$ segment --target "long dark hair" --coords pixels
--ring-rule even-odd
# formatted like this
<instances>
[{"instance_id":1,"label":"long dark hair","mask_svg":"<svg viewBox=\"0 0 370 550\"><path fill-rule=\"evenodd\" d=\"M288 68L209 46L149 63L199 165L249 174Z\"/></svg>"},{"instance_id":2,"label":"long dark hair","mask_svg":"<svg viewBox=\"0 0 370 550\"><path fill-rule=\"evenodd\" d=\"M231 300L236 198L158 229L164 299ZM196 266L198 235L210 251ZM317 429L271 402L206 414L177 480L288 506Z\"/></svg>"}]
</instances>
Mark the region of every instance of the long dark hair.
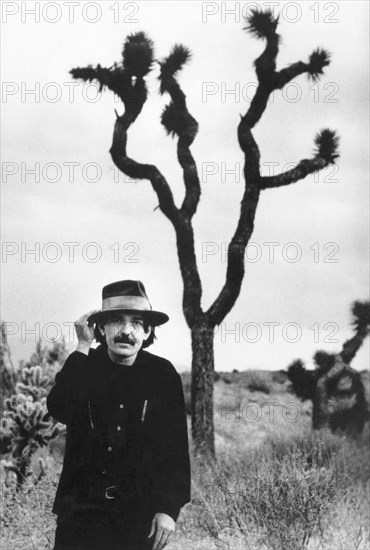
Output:
<instances>
[{"instance_id":1,"label":"long dark hair","mask_svg":"<svg viewBox=\"0 0 370 550\"><path fill-rule=\"evenodd\" d=\"M144 349L152 345L157 338L155 334L155 328L149 324L149 323L144 320L144 331L147 332L150 327L151 331L151 332L149 336L146 340L143 341L142 345L142 349ZM98 324L95 324L94 331L94 337L96 341L104 347L108 347L107 346L106 340L104 336L101 332Z\"/></svg>"}]
</instances>

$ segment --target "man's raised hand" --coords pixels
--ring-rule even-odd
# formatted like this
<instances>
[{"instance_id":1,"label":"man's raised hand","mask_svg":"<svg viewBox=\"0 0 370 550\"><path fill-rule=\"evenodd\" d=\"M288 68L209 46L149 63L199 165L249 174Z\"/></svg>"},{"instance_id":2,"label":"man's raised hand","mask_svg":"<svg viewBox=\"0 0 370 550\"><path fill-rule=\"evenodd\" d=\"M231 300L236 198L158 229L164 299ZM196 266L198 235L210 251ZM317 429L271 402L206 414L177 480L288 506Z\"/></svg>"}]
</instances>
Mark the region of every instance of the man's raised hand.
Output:
<instances>
[{"instance_id":1,"label":"man's raised hand","mask_svg":"<svg viewBox=\"0 0 370 550\"><path fill-rule=\"evenodd\" d=\"M75 329L78 340L77 352L78 351L87 355L94 339L94 323L89 320L90 316L99 311L100 310L92 310L87 313L81 316L74 324Z\"/></svg>"}]
</instances>

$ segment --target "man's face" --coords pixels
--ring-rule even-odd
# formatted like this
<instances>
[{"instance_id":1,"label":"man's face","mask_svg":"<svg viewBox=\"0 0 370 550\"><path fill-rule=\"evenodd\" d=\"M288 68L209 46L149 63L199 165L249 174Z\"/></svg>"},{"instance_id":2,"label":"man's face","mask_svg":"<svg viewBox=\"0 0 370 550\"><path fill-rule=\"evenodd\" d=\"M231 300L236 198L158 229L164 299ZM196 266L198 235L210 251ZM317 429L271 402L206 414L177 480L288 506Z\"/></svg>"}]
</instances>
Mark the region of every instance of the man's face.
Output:
<instances>
[{"instance_id":1,"label":"man's face","mask_svg":"<svg viewBox=\"0 0 370 550\"><path fill-rule=\"evenodd\" d=\"M139 314L132 314L118 313L106 320L104 325L99 328L105 337L108 348L112 356L118 360L122 360L130 358L134 358L140 349L143 343L149 336L151 331L151 327L147 327L147 333L144 329L144 322L143 317Z\"/></svg>"}]
</instances>

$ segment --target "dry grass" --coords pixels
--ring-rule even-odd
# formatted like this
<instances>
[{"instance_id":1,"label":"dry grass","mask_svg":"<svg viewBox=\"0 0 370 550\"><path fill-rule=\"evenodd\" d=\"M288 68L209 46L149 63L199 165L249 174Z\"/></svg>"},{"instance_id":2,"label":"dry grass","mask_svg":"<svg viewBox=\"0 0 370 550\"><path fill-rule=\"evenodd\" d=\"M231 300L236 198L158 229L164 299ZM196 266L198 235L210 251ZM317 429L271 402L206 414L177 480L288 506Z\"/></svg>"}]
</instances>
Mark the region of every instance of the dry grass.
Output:
<instances>
[{"instance_id":1,"label":"dry grass","mask_svg":"<svg viewBox=\"0 0 370 550\"><path fill-rule=\"evenodd\" d=\"M216 540L222 541L226 548L237 548L235 539L231 545L230 539L237 534L244 543L244 548L267 548L293 550L307 548L356 548L360 532L364 542L369 518L367 486L369 480L368 447L365 441L354 449L353 444L329 434L306 438L292 438L288 440L266 440L259 448L255 448L244 457L235 452L235 456L221 459L215 468L209 469L200 464L196 469L195 489L193 503L197 507L196 515L202 528ZM338 540L341 535L342 543L338 547L333 544L334 536ZM349 522L346 511L350 512L351 519Z\"/></svg>"}]
</instances>

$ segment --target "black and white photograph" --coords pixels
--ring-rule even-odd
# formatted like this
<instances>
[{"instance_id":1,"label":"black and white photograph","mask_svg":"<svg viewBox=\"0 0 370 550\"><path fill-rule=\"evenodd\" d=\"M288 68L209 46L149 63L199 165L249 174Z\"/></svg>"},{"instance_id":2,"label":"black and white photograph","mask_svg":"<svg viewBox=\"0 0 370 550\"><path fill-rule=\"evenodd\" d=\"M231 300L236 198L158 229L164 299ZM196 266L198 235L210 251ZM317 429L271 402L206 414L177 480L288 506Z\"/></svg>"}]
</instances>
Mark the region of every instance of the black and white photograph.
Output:
<instances>
[{"instance_id":1,"label":"black and white photograph","mask_svg":"<svg viewBox=\"0 0 370 550\"><path fill-rule=\"evenodd\" d=\"M1 1L1 188L0 495L1 550L370 550L370 453L369 116L369 2L361 0L325 1L79 0Z\"/></svg>"}]
</instances>

